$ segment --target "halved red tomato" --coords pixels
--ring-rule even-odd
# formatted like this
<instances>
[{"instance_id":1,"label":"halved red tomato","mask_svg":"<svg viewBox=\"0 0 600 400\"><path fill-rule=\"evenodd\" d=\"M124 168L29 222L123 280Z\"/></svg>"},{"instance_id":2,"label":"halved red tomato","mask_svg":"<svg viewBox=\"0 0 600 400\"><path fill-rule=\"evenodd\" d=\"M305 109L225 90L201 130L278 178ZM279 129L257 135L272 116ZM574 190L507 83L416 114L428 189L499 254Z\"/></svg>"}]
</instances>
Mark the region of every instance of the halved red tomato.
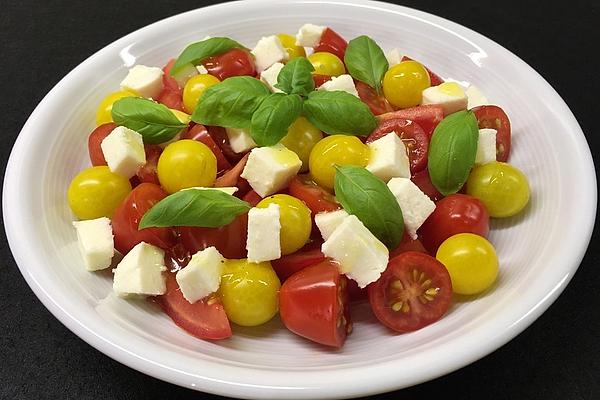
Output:
<instances>
[{"instance_id":1,"label":"halved red tomato","mask_svg":"<svg viewBox=\"0 0 600 400\"><path fill-rule=\"evenodd\" d=\"M233 76L256 76L257 70L256 72L253 56L247 51L243 49L235 48L219 55L210 57L202 63L210 74L222 81Z\"/></svg>"},{"instance_id":2,"label":"halved red tomato","mask_svg":"<svg viewBox=\"0 0 600 400\"><path fill-rule=\"evenodd\" d=\"M175 79L171 77L170 73L171 69L175 62L172 58L165 66L163 69L163 89L157 97L156 101L172 109L183 111L182 90Z\"/></svg>"},{"instance_id":3,"label":"halved red tomato","mask_svg":"<svg viewBox=\"0 0 600 400\"><path fill-rule=\"evenodd\" d=\"M191 227L180 227L179 229L181 242L188 251L193 254L208 247L213 246L226 258L231 259L240 259L246 257L247 226L248 220L247 214L242 214L233 220L230 224L217 228Z\"/></svg>"},{"instance_id":4,"label":"halved red tomato","mask_svg":"<svg viewBox=\"0 0 600 400\"><path fill-rule=\"evenodd\" d=\"M157 145L146 144L144 146L146 157L146 161L145 165L140 168L136 174L137 177L140 183L152 183L157 185L161 185L158 179L157 170L157 166L158 160L162 152L162 148Z\"/></svg>"},{"instance_id":5,"label":"halved red tomato","mask_svg":"<svg viewBox=\"0 0 600 400\"><path fill-rule=\"evenodd\" d=\"M314 74L312 75L315 86L315 88L317 88L324 84L326 82L331 80L333 76L317 74Z\"/></svg>"},{"instance_id":6,"label":"halved red tomato","mask_svg":"<svg viewBox=\"0 0 600 400\"><path fill-rule=\"evenodd\" d=\"M444 80L436 74L431 71L431 70L424 66L428 73L430 77L430 80L431 86L435 86L439 85L444 82ZM403 56L401 60L402 61L409 61L414 60L407 56Z\"/></svg>"},{"instance_id":7,"label":"halved red tomato","mask_svg":"<svg viewBox=\"0 0 600 400\"><path fill-rule=\"evenodd\" d=\"M511 130L510 121L507 115L502 108L494 105L483 105L472 109L478 121L478 125L480 129L485 128L491 128L496 130L496 161L506 162L509 158L511 147Z\"/></svg>"},{"instance_id":8,"label":"halved red tomato","mask_svg":"<svg viewBox=\"0 0 600 400\"><path fill-rule=\"evenodd\" d=\"M320 212L334 211L342 208L336 200L334 196L324 189L319 186L307 175L298 175L290 180L288 189L290 195L303 201L308 207L314 215Z\"/></svg>"},{"instance_id":9,"label":"halved red tomato","mask_svg":"<svg viewBox=\"0 0 600 400\"><path fill-rule=\"evenodd\" d=\"M113 123L106 123L95 128L90 134L88 138L88 149L90 160L93 166L103 166L107 165L101 146L102 141L108 136L117 125Z\"/></svg>"},{"instance_id":10,"label":"halved red tomato","mask_svg":"<svg viewBox=\"0 0 600 400\"><path fill-rule=\"evenodd\" d=\"M282 282L289 278L293 274L311 265L317 264L325 260L325 257L321 251L322 240L320 241L314 241L309 243L295 253L285 255L278 259L270 262L273 268Z\"/></svg>"},{"instance_id":11,"label":"halved red tomato","mask_svg":"<svg viewBox=\"0 0 600 400\"><path fill-rule=\"evenodd\" d=\"M397 332L403 333L418 330L440 319L450 307L452 295L452 286L449 274L444 265L434 258L426 254L418 252L405 252L391 259L386 269L378 280L368 287L370 305L377 319L384 325Z\"/></svg>"},{"instance_id":12,"label":"halved red tomato","mask_svg":"<svg viewBox=\"0 0 600 400\"><path fill-rule=\"evenodd\" d=\"M431 181L427 167L416 173L411 177L411 181L416 185L417 185L422 192L429 196L432 201L436 202L440 200L444 197L436 188Z\"/></svg>"},{"instance_id":13,"label":"halved red tomato","mask_svg":"<svg viewBox=\"0 0 600 400\"><path fill-rule=\"evenodd\" d=\"M413 121L420 125L429 138L430 139L436 126L441 122L444 117L444 112L442 106L438 105L421 105L415 107L394 111L390 113L383 114L377 117L381 120L379 121L388 119L401 118Z\"/></svg>"},{"instance_id":14,"label":"halved red tomato","mask_svg":"<svg viewBox=\"0 0 600 400\"><path fill-rule=\"evenodd\" d=\"M383 95L379 95L375 90L368 85L360 81L355 81L356 88L358 92L359 96L362 101L368 105L374 115L378 115L393 111L393 109L389 103Z\"/></svg>"},{"instance_id":15,"label":"halved red tomato","mask_svg":"<svg viewBox=\"0 0 600 400\"><path fill-rule=\"evenodd\" d=\"M226 170L230 169L231 165L224 155L220 148L209 134L208 129L204 125L200 124L194 124L193 126L181 135L181 139L189 139L199 141L209 147L215 156L217 160L217 173L220 174Z\"/></svg>"},{"instance_id":16,"label":"halved red tomato","mask_svg":"<svg viewBox=\"0 0 600 400\"><path fill-rule=\"evenodd\" d=\"M330 28L326 28L323 32L320 39L319 43L314 47L314 52L328 52L334 54L338 57L343 61L344 59L346 49L348 44L346 40Z\"/></svg>"}]
</instances>

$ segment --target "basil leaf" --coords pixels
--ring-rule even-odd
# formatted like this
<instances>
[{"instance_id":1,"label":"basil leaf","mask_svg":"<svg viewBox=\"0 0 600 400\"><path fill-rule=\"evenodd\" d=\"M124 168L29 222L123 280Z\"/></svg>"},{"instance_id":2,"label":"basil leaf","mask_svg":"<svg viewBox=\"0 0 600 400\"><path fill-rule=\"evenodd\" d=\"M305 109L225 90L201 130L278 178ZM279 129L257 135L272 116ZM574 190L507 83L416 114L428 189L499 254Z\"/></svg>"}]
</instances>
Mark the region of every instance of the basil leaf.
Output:
<instances>
[{"instance_id":1,"label":"basil leaf","mask_svg":"<svg viewBox=\"0 0 600 400\"><path fill-rule=\"evenodd\" d=\"M449 115L440 122L435 129L429 146L428 163L429 174L432 182L439 192L446 196L458 192L465 183L474 164L477 150L478 138L478 126L476 118L472 111L461 111Z\"/></svg>"},{"instance_id":2,"label":"basil leaf","mask_svg":"<svg viewBox=\"0 0 600 400\"><path fill-rule=\"evenodd\" d=\"M344 60L347 69L351 76L367 84L375 89L379 93L381 93L382 83L383 78L389 67L389 64L382 50L375 41L368 37L363 35L351 40L348 44L345 55Z\"/></svg>"},{"instance_id":3,"label":"basil leaf","mask_svg":"<svg viewBox=\"0 0 600 400\"><path fill-rule=\"evenodd\" d=\"M260 146L271 146L277 144L287 133L289 127L300 115L302 111L302 99L298 94L288 95L280 93L275 93L267 96L252 116L250 133L254 141Z\"/></svg>"},{"instance_id":4,"label":"basil leaf","mask_svg":"<svg viewBox=\"0 0 600 400\"><path fill-rule=\"evenodd\" d=\"M338 134L351 135L367 135L373 131L377 125L377 121L367 105L358 98L346 92L340 91L313 91L308 95L308 99L304 103L303 112L308 120L319 129L330 135Z\"/></svg>"},{"instance_id":5,"label":"basil leaf","mask_svg":"<svg viewBox=\"0 0 600 400\"><path fill-rule=\"evenodd\" d=\"M214 228L224 226L232 222L236 217L249 211L251 207L248 203L219 190L201 189L185 189L170 195L160 201L144 214L139 224L139 229L155 227L189 226Z\"/></svg>"},{"instance_id":6,"label":"basil leaf","mask_svg":"<svg viewBox=\"0 0 600 400\"><path fill-rule=\"evenodd\" d=\"M315 89L315 85L312 75L314 68L308 59L301 57L297 57L288 62L281 70L277 78L277 82L274 86L279 89L288 94L297 94L302 96L306 96Z\"/></svg>"},{"instance_id":7,"label":"basil leaf","mask_svg":"<svg viewBox=\"0 0 600 400\"><path fill-rule=\"evenodd\" d=\"M336 166L336 172L334 186L336 198L347 212L354 215L383 243L391 250L396 249L402 239L404 228L404 223L401 209L394 195L383 181L364 168L356 166L347 165L345 166Z\"/></svg>"},{"instance_id":8,"label":"basil leaf","mask_svg":"<svg viewBox=\"0 0 600 400\"><path fill-rule=\"evenodd\" d=\"M257 110L263 100L271 93L267 87L257 79L247 76L237 76L226 79L222 82L210 87L203 93L191 118L194 122L206 125L211 125L243 129L250 128L253 113Z\"/></svg>"},{"instance_id":9,"label":"basil leaf","mask_svg":"<svg viewBox=\"0 0 600 400\"><path fill-rule=\"evenodd\" d=\"M170 74L172 76L178 72L181 68L190 63L195 65L200 63L207 58L211 56L216 56L234 48L239 48L244 49L245 47L239 43L231 39L224 37L213 37L188 45L179 56L171 69Z\"/></svg>"},{"instance_id":10,"label":"basil leaf","mask_svg":"<svg viewBox=\"0 0 600 400\"><path fill-rule=\"evenodd\" d=\"M145 98L135 97L126 97L116 101L113 105L111 112L113 120L117 125L124 126L141 134L145 143L154 144L164 143L172 139L175 135L188 126L186 123L183 123L164 105Z\"/></svg>"}]
</instances>

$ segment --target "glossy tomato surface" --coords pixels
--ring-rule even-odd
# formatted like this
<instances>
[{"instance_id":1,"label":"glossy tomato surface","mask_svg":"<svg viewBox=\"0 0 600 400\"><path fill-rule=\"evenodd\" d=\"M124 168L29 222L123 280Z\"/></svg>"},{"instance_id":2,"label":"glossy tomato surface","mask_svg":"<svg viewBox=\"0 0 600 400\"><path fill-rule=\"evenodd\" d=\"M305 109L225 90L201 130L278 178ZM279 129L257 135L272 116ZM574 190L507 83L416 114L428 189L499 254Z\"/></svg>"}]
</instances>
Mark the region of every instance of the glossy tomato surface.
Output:
<instances>
[{"instance_id":1,"label":"glossy tomato surface","mask_svg":"<svg viewBox=\"0 0 600 400\"><path fill-rule=\"evenodd\" d=\"M441 122L444 117L443 107L439 105L420 105L420 106L399 110L389 113L383 114L379 116L380 120L399 118L410 120L415 122L422 128L430 139L436 126Z\"/></svg>"},{"instance_id":2,"label":"glossy tomato surface","mask_svg":"<svg viewBox=\"0 0 600 400\"><path fill-rule=\"evenodd\" d=\"M157 168L158 160L162 152L161 146L148 144L144 146L146 158L146 162L138 171L136 175L140 183L152 183L158 185L160 184L158 179Z\"/></svg>"},{"instance_id":3,"label":"glossy tomato surface","mask_svg":"<svg viewBox=\"0 0 600 400\"><path fill-rule=\"evenodd\" d=\"M208 130L204 125L200 124L196 124L181 135L181 139L189 139L198 141L204 143L212 151L216 158L217 162L217 173L220 174L227 170L231 168L231 164L225 157L221 149L217 144L210 134Z\"/></svg>"},{"instance_id":4,"label":"glossy tomato surface","mask_svg":"<svg viewBox=\"0 0 600 400\"><path fill-rule=\"evenodd\" d=\"M393 111L393 109L389 103L384 96L379 94L372 88L368 85L360 81L355 81L355 85L361 100L368 105L371 111L374 115L378 115Z\"/></svg>"},{"instance_id":5,"label":"glossy tomato surface","mask_svg":"<svg viewBox=\"0 0 600 400\"><path fill-rule=\"evenodd\" d=\"M203 64L209 73L222 81L230 77L247 75L248 76L255 76L257 72L256 71L254 61L252 55L246 50L235 48L217 56L209 57Z\"/></svg>"},{"instance_id":6,"label":"glossy tomato surface","mask_svg":"<svg viewBox=\"0 0 600 400\"><path fill-rule=\"evenodd\" d=\"M185 248L193 254L208 247L213 246L226 258L231 259L240 259L246 257L247 224L248 222L247 214L242 214L233 220L230 224L217 228L191 227L179 227L181 241Z\"/></svg>"},{"instance_id":7,"label":"glossy tomato surface","mask_svg":"<svg viewBox=\"0 0 600 400\"><path fill-rule=\"evenodd\" d=\"M239 189L236 195L241 196L245 195L250 189L249 185L245 179L241 177L243 171L249 156L249 152L241 159L231 168L223 173L215 180L214 187L230 187L235 186Z\"/></svg>"},{"instance_id":8,"label":"glossy tomato surface","mask_svg":"<svg viewBox=\"0 0 600 400\"><path fill-rule=\"evenodd\" d=\"M314 47L314 52L328 52L334 54L342 60L344 60L345 52L348 44L346 40L333 30L330 28L326 28L323 32L320 39L319 43Z\"/></svg>"},{"instance_id":9,"label":"glossy tomato surface","mask_svg":"<svg viewBox=\"0 0 600 400\"><path fill-rule=\"evenodd\" d=\"M112 122L110 123L106 123L99 126L92 131L88 138L88 149L90 160L93 166L98 166L107 165L101 146L102 141L118 126Z\"/></svg>"},{"instance_id":10,"label":"glossy tomato surface","mask_svg":"<svg viewBox=\"0 0 600 400\"><path fill-rule=\"evenodd\" d=\"M428 73L430 78L430 82L431 86L435 86L439 85L444 82L444 80L425 66L424 67ZM412 59L407 56L403 56L401 60L402 61L413 61L413 59Z\"/></svg>"},{"instance_id":11,"label":"glossy tomato surface","mask_svg":"<svg viewBox=\"0 0 600 400\"><path fill-rule=\"evenodd\" d=\"M169 108L181 111L184 110L183 104L182 91L177 82L170 74L171 69L175 62L173 58L163 69L163 88L155 100L162 104L163 104Z\"/></svg>"},{"instance_id":12,"label":"glossy tomato surface","mask_svg":"<svg viewBox=\"0 0 600 400\"><path fill-rule=\"evenodd\" d=\"M494 105L483 105L472 109L478 121L478 125L480 129L485 128L491 128L496 130L496 160L502 162L506 162L509 158L511 147L511 127L509 118L502 108Z\"/></svg>"},{"instance_id":13,"label":"glossy tomato surface","mask_svg":"<svg viewBox=\"0 0 600 400\"><path fill-rule=\"evenodd\" d=\"M317 264L325 260L325 257L321 251L321 247L322 241L316 241L307 244L303 248L292 254L282 256L282 257L276 260L272 260L271 264L273 268L282 282L286 280L295 273L309 266Z\"/></svg>"},{"instance_id":14,"label":"glossy tomato surface","mask_svg":"<svg viewBox=\"0 0 600 400\"><path fill-rule=\"evenodd\" d=\"M411 180L414 184L418 186L420 190L428 196L432 201L436 202L440 200L444 197L433 184L430 178L428 168L424 168L424 169L412 175Z\"/></svg>"},{"instance_id":15,"label":"glossy tomato surface","mask_svg":"<svg viewBox=\"0 0 600 400\"><path fill-rule=\"evenodd\" d=\"M318 74L314 74L312 75L315 86L315 88L317 88L324 84L326 82L331 80L333 76Z\"/></svg>"},{"instance_id":16,"label":"glossy tomato surface","mask_svg":"<svg viewBox=\"0 0 600 400\"><path fill-rule=\"evenodd\" d=\"M409 252L409 251L425 253L428 254L427 250L419 239L412 239L406 232L403 236L401 241L397 248L389 253L389 259L391 259L402 253Z\"/></svg>"},{"instance_id":17,"label":"glossy tomato surface","mask_svg":"<svg viewBox=\"0 0 600 400\"><path fill-rule=\"evenodd\" d=\"M325 212L339 210L341 206L332 194L319 186L307 175L298 175L289 182L289 194L303 201L311 211L313 215L315 215L320 212Z\"/></svg>"}]
</instances>

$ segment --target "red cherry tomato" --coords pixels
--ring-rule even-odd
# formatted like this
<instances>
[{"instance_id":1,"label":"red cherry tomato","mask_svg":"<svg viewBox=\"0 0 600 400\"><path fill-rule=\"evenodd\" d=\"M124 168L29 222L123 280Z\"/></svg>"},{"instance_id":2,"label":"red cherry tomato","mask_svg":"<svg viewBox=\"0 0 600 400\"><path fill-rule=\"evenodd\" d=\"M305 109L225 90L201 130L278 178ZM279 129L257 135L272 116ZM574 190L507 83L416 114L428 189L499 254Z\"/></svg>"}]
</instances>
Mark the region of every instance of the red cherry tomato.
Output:
<instances>
[{"instance_id":1,"label":"red cherry tomato","mask_svg":"<svg viewBox=\"0 0 600 400\"><path fill-rule=\"evenodd\" d=\"M243 196L242 199L247 202L253 207L254 207L263 199L256 191L252 190L251 190Z\"/></svg>"},{"instance_id":2,"label":"red cherry tomato","mask_svg":"<svg viewBox=\"0 0 600 400\"><path fill-rule=\"evenodd\" d=\"M319 186L307 175L298 175L290 180L288 189L291 196L295 197L303 201L311 211L313 215L322 212L334 211L342 208L336 200L334 196L324 189Z\"/></svg>"},{"instance_id":3,"label":"red cherry tomato","mask_svg":"<svg viewBox=\"0 0 600 400\"><path fill-rule=\"evenodd\" d=\"M348 301L346 289L346 277L339 274L336 264L328 259L320 263L304 268L287 279L283 284L280 290L280 314L282 322L290 331L315 342L329 346L342 347L351 328L347 306Z\"/></svg>"},{"instance_id":4,"label":"red cherry tomato","mask_svg":"<svg viewBox=\"0 0 600 400\"><path fill-rule=\"evenodd\" d=\"M313 242L306 245L301 249L294 253L282 256L281 258L271 261L271 264L273 268L282 282L288 279L292 275L300 270L312 265L317 264L325 260L325 257L321 251L322 240Z\"/></svg>"},{"instance_id":5,"label":"red cherry tomato","mask_svg":"<svg viewBox=\"0 0 600 400\"><path fill-rule=\"evenodd\" d=\"M378 139L391 132L395 132L403 141L407 149L410 163L411 172L415 173L426 168L428 156L429 138L420 125L410 120L399 118L387 119L380 121L378 126L367 139L365 143L369 143Z\"/></svg>"},{"instance_id":6,"label":"red cherry tomato","mask_svg":"<svg viewBox=\"0 0 600 400\"><path fill-rule=\"evenodd\" d=\"M417 252L405 252L391 259L386 269L378 280L368 287L370 305L376 317L382 324L395 331L402 333L418 330L440 319L450 307L452 295L452 287L449 274L444 265L434 258L426 254Z\"/></svg>"},{"instance_id":7,"label":"red cherry tomato","mask_svg":"<svg viewBox=\"0 0 600 400\"><path fill-rule=\"evenodd\" d=\"M331 80L332 78L332 76L326 75L314 74L312 75L315 86L315 88L317 88L324 84L326 82Z\"/></svg>"},{"instance_id":8,"label":"red cherry tomato","mask_svg":"<svg viewBox=\"0 0 600 400\"><path fill-rule=\"evenodd\" d=\"M436 74L426 67L425 68L430 76L430 80L431 86L435 86L439 85L444 82L444 80ZM412 59L406 56L403 56L401 60L402 61L411 61Z\"/></svg>"},{"instance_id":9,"label":"red cherry tomato","mask_svg":"<svg viewBox=\"0 0 600 400\"><path fill-rule=\"evenodd\" d=\"M419 239L412 239L406 232L397 248L390 252L389 259L391 259L402 253L410 251L416 252L427 253L427 251Z\"/></svg>"},{"instance_id":10,"label":"red cherry tomato","mask_svg":"<svg viewBox=\"0 0 600 400\"><path fill-rule=\"evenodd\" d=\"M189 139L199 141L208 146L211 150L215 156L217 160L217 173L220 174L226 170L231 168L231 165L224 155L220 148L209 134L208 130L205 126L200 124L196 124L181 135L181 139Z\"/></svg>"},{"instance_id":11,"label":"red cherry tomato","mask_svg":"<svg viewBox=\"0 0 600 400\"><path fill-rule=\"evenodd\" d=\"M489 232L489 215L483 203L475 197L463 194L454 194L444 198L437 202L435 210L427 219L420 228L418 232L424 246L428 249L431 254L435 254L439 246L448 238L456 234L463 233L471 233L486 237Z\"/></svg>"},{"instance_id":12,"label":"red cherry tomato","mask_svg":"<svg viewBox=\"0 0 600 400\"><path fill-rule=\"evenodd\" d=\"M91 133L88 138L88 150L91 162L93 166L103 166L107 165L104 155L101 148L101 144L104 139L108 136L117 125L113 123L106 123L95 128Z\"/></svg>"},{"instance_id":13,"label":"red cherry tomato","mask_svg":"<svg viewBox=\"0 0 600 400\"><path fill-rule=\"evenodd\" d=\"M174 230L170 228L149 228L138 230L139 222L144 214L155 204L167 196L167 193L162 190L159 186L151 183L143 183L133 189L123 202L116 210L113 216L112 223L114 237L115 247L120 253L125 254L137 244L143 241L150 244L157 246L163 249L170 249L176 242L176 236Z\"/></svg>"},{"instance_id":14,"label":"red cherry tomato","mask_svg":"<svg viewBox=\"0 0 600 400\"><path fill-rule=\"evenodd\" d=\"M140 168L136 174L138 179L139 183L152 183L157 185L161 185L158 179L157 170L157 166L158 160L162 152L162 148L157 145L148 145L144 145L146 157L146 164Z\"/></svg>"},{"instance_id":15,"label":"red cherry tomato","mask_svg":"<svg viewBox=\"0 0 600 400\"><path fill-rule=\"evenodd\" d=\"M413 121L420 125L429 138L430 139L435 128L444 117L443 108L439 105L423 105L415 107L399 110L389 113L383 114L378 117L380 121L388 119L401 118Z\"/></svg>"},{"instance_id":16,"label":"red cherry tomato","mask_svg":"<svg viewBox=\"0 0 600 400\"><path fill-rule=\"evenodd\" d=\"M344 60L345 53L348 43L338 34L330 28L326 28L323 32L320 39L319 43L314 47L314 52L328 52L334 54L342 60Z\"/></svg>"},{"instance_id":17,"label":"red cherry tomato","mask_svg":"<svg viewBox=\"0 0 600 400\"><path fill-rule=\"evenodd\" d=\"M163 89L169 90L177 92L181 92L182 88L180 88L177 82L170 74L172 68L175 63L176 59L171 59L163 68Z\"/></svg>"},{"instance_id":18,"label":"red cherry tomato","mask_svg":"<svg viewBox=\"0 0 600 400\"><path fill-rule=\"evenodd\" d=\"M418 186L420 190L430 197L432 201L436 202L444 197L437 189L432 183L429 174L428 169L424 167L424 169L416 173L411 177L411 181Z\"/></svg>"},{"instance_id":19,"label":"red cherry tomato","mask_svg":"<svg viewBox=\"0 0 600 400\"><path fill-rule=\"evenodd\" d=\"M163 89L157 97L156 101L172 109L183 111L182 89L179 86L176 80L170 76L170 71L176 60L172 59L167 64L163 69Z\"/></svg>"},{"instance_id":20,"label":"red cherry tomato","mask_svg":"<svg viewBox=\"0 0 600 400\"><path fill-rule=\"evenodd\" d=\"M246 180L240 176L243 171L249 156L248 152L238 163L215 180L214 187L230 187L234 186L238 187L238 191L236 194L238 197L246 194L250 190L250 186Z\"/></svg>"},{"instance_id":21,"label":"red cherry tomato","mask_svg":"<svg viewBox=\"0 0 600 400\"><path fill-rule=\"evenodd\" d=\"M252 55L246 50L236 48L219 55L211 57L204 61L203 64L209 73L222 81L233 76L240 76L244 75L251 76L256 76L256 71L254 61Z\"/></svg>"},{"instance_id":22,"label":"red cherry tomato","mask_svg":"<svg viewBox=\"0 0 600 400\"><path fill-rule=\"evenodd\" d=\"M360 81L355 81L357 91L361 100L368 105L374 115L378 115L393 111L393 109L389 103L383 95L379 95L375 90L368 85Z\"/></svg>"},{"instance_id":23,"label":"red cherry tomato","mask_svg":"<svg viewBox=\"0 0 600 400\"><path fill-rule=\"evenodd\" d=\"M240 259L246 257L247 224L248 222L247 214L242 214L233 220L230 224L217 228L189 227L179 227L181 241L185 248L193 254L208 247L213 246L226 258L233 259Z\"/></svg>"},{"instance_id":24,"label":"red cherry tomato","mask_svg":"<svg viewBox=\"0 0 600 400\"><path fill-rule=\"evenodd\" d=\"M500 107L493 105L483 105L472 109L478 121L479 128L489 128L496 129L496 161L506 162L509 158L511 147L511 130L510 121L506 113Z\"/></svg>"},{"instance_id":25,"label":"red cherry tomato","mask_svg":"<svg viewBox=\"0 0 600 400\"><path fill-rule=\"evenodd\" d=\"M216 126L207 126L208 132L211 137L219 147L223 153L226 158L232 165L238 162L246 154L240 153L235 153L232 149L225 128Z\"/></svg>"}]
</instances>

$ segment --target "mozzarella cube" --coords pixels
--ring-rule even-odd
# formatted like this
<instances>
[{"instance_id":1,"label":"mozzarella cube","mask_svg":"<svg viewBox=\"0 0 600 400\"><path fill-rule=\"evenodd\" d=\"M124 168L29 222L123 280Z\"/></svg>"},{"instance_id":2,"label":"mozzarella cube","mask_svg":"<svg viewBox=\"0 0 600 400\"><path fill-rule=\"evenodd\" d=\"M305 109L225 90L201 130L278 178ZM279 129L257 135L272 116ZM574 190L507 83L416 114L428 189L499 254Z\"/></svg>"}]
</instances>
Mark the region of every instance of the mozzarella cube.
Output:
<instances>
[{"instance_id":1,"label":"mozzarella cube","mask_svg":"<svg viewBox=\"0 0 600 400\"><path fill-rule=\"evenodd\" d=\"M258 146L257 145L252 138L248 130L243 129L231 128L226 128L226 132L229 140L230 145L232 149L235 153L243 153L248 151Z\"/></svg>"},{"instance_id":2,"label":"mozzarella cube","mask_svg":"<svg viewBox=\"0 0 600 400\"><path fill-rule=\"evenodd\" d=\"M305 24L301 26L296 36L296 46L311 47L316 47L320 41L322 35L326 28L325 26L321 26L310 24Z\"/></svg>"},{"instance_id":3,"label":"mozzarella cube","mask_svg":"<svg viewBox=\"0 0 600 400\"><path fill-rule=\"evenodd\" d=\"M403 142L395 132L390 132L384 136L368 144L370 151L370 157L366 169L381 179L386 182L395 177L403 177L410 178L411 175L409 159L407 154L407 150Z\"/></svg>"},{"instance_id":4,"label":"mozzarella cube","mask_svg":"<svg viewBox=\"0 0 600 400\"><path fill-rule=\"evenodd\" d=\"M112 257L114 256L114 243L112 229L109 218L102 217L92 220L76 221L72 223L77 233L79 250L84 260L84 265L88 271L94 271L108 268L111 264Z\"/></svg>"},{"instance_id":5,"label":"mozzarella cube","mask_svg":"<svg viewBox=\"0 0 600 400\"><path fill-rule=\"evenodd\" d=\"M349 214L345 210L341 209L336 211L328 212L322 212L315 215L314 219L317 226L324 240L328 240L332 233L342 224L345 219Z\"/></svg>"},{"instance_id":6,"label":"mozzarella cube","mask_svg":"<svg viewBox=\"0 0 600 400\"><path fill-rule=\"evenodd\" d=\"M491 162L496 160L496 136L497 132L495 129L486 128L482 129L479 129L479 134L475 164L483 164Z\"/></svg>"},{"instance_id":7,"label":"mozzarella cube","mask_svg":"<svg viewBox=\"0 0 600 400\"><path fill-rule=\"evenodd\" d=\"M156 98L162 90L163 84L162 78L163 74L162 68L154 67L149 67L142 65L135 65L133 68L129 69L129 73L120 84L122 89L128 91L138 94L140 96L148 98Z\"/></svg>"},{"instance_id":8,"label":"mozzarella cube","mask_svg":"<svg viewBox=\"0 0 600 400\"><path fill-rule=\"evenodd\" d=\"M208 71L204 65L197 65L196 67L197 73L201 75L208 74Z\"/></svg>"},{"instance_id":9,"label":"mozzarella cube","mask_svg":"<svg viewBox=\"0 0 600 400\"><path fill-rule=\"evenodd\" d=\"M272 36L264 37L260 39L255 47L251 52L254 56L256 66L259 72L265 70L277 62L288 60L288 53L277 36L273 35Z\"/></svg>"},{"instance_id":10,"label":"mozzarella cube","mask_svg":"<svg viewBox=\"0 0 600 400\"><path fill-rule=\"evenodd\" d=\"M123 126L117 126L101 143L101 148L106 161L110 170L127 178L131 178L146 162L146 156L142 136L136 132Z\"/></svg>"},{"instance_id":11,"label":"mozzarella cube","mask_svg":"<svg viewBox=\"0 0 600 400\"><path fill-rule=\"evenodd\" d=\"M176 275L176 280L183 296L189 303L194 303L217 291L220 285L222 271L225 260L216 248L211 246L194 254L185 268L178 271Z\"/></svg>"},{"instance_id":12,"label":"mozzarella cube","mask_svg":"<svg viewBox=\"0 0 600 400\"><path fill-rule=\"evenodd\" d=\"M280 190L286 187L290 179L297 174L301 167L302 163L298 156L292 151L280 144L270 147L262 147L253 149L250 154L241 176L248 181L251 187L263 198Z\"/></svg>"},{"instance_id":13,"label":"mozzarella cube","mask_svg":"<svg viewBox=\"0 0 600 400\"><path fill-rule=\"evenodd\" d=\"M322 251L325 256L333 258L339 263L339 270L349 278L355 280L362 289L369 284L376 281L386 268L389 258L389 252L385 245L372 234L357 217L349 214L322 245Z\"/></svg>"},{"instance_id":14,"label":"mozzarella cube","mask_svg":"<svg viewBox=\"0 0 600 400\"><path fill-rule=\"evenodd\" d=\"M466 93L468 100L467 109L471 109L478 106L484 105L488 105L489 103L488 99L485 96L476 86L472 85L467 88Z\"/></svg>"},{"instance_id":15,"label":"mozzarella cube","mask_svg":"<svg viewBox=\"0 0 600 400\"><path fill-rule=\"evenodd\" d=\"M402 56L397 48L393 48L385 54L385 56L388 62L390 68L400 63L402 59Z\"/></svg>"},{"instance_id":16,"label":"mozzarella cube","mask_svg":"<svg viewBox=\"0 0 600 400\"><path fill-rule=\"evenodd\" d=\"M193 64L189 63L180 68L172 77L178 84L180 88L183 88L189 79L199 74L199 72Z\"/></svg>"},{"instance_id":17,"label":"mozzarella cube","mask_svg":"<svg viewBox=\"0 0 600 400\"><path fill-rule=\"evenodd\" d=\"M277 62L265 70L260 74L261 81L265 83L273 93L281 93L282 91L274 86L277 82L278 76L280 72L284 66L284 64Z\"/></svg>"},{"instance_id":18,"label":"mozzarella cube","mask_svg":"<svg viewBox=\"0 0 600 400\"><path fill-rule=\"evenodd\" d=\"M248 262L258 263L277 259L281 257L280 234L281 227L280 220L280 207L276 204L271 204L266 208L260 208L254 207L249 211L248 216L247 245L246 245Z\"/></svg>"},{"instance_id":19,"label":"mozzarella cube","mask_svg":"<svg viewBox=\"0 0 600 400\"><path fill-rule=\"evenodd\" d=\"M392 178L388 183L389 188L396 198L401 209L406 229L411 238L416 239L417 235L416 231L425 221L435 209L435 203L424 193L408 178Z\"/></svg>"},{"instance_id":20,"label":"mozzarella cube","mask_svg":"<svg viewBox=\"0 0 600 400\"><path fill-rule=\"evenodd\" d=\"M467 108L468 99L464 90L457 82L446 82L436 86L430 87L422 91L422 104L437 104L442 106L445 115L447 115Z\"/></svg>"},{"instance_id":21,"label":"mozzarella cube","mask_svg":"<svg viewBox=\"0 0 600 400\"><path fill-rule=\"evenodd\" d=\"M328 81L322 84L317 90L332 91L343 91L353 95L359 97L356 87L353 80L351 76L347 74L344 74L337 77L333 77Z\"/></svg>"},{"instance_id":22,"label":"mozzarella cube","mask_svg":"<svg viewBox=\"0 0 600 400\"><path fill-rule=\"evenodd\" d=\"M114 270L114 277L113 288L117 295L121 297L127 297L130 295L163 295L166 291L166 278L162 273L167 270L164 261L164 251L157 247L143 242L141 242L128 252Z\"/></svg>"}]
</instances>

